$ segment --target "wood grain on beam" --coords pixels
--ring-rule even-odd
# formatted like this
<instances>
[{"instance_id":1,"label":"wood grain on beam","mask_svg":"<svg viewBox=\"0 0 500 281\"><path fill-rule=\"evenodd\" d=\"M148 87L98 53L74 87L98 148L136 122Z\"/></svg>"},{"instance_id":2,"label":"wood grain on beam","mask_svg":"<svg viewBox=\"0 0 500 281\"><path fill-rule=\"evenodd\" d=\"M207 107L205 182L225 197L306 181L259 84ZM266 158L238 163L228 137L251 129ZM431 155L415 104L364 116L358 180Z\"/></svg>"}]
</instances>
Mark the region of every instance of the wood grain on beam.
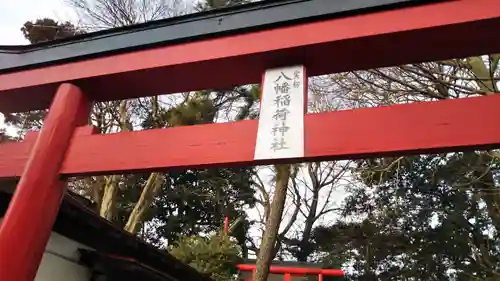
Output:
<instances>
[{"instance_id":1,"label":"wood grain on beam","mask_svg":"<svg viewBox=\"0 0 500 281\"><path fill-rule=\"evenodd\" d=\"M369 108L305 115L305 157L288 161L311 161L354 158L470 150L500 147L500 114L498 110L500 95L492 95L483 97L399 105L387 107ZM177 168L200 167L220 167L236 165L254 165L271 163L268 160L253 162L257 120L228 123L203 125L101 135L88 135L88 128L83 128L86 132L74 137L61 171L64 175L103 174L142 171L153 171ZM33 143L28 141L23 143L7 144L0 146L0 179L20 176Z\"/></svg>"}]
</instances>

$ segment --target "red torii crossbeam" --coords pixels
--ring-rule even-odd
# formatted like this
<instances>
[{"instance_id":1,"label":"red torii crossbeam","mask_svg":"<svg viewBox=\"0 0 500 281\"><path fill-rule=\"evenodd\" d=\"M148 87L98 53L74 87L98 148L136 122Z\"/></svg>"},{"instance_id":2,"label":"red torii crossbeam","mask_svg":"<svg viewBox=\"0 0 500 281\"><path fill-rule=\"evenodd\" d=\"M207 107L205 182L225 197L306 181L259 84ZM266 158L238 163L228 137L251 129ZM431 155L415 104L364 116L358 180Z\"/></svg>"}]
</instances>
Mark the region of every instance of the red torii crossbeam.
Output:
<instances>
[{"instance_id":1,"label":"red torii crossbeam","mask_svg":"<svg viewBox=\"0 0 500 281\"><path fill-rule=\"evenodd\" d=\"M500 146L499 114L500 94L483 97L420 103L312 114L305 115L305 157L300 159L279 160L287 162L350 159L369 157L394 156L413 154L495 148ZM204 168L238 165L251 165L268 164L277 161L254 160L255 139L258 121L250 120L246 121L118 133L104 135L94 134L91 127L82 127L77 129L60 172L64 176L111 174L130 172L159 171L167 169ZM36 139L35 135L29 135L26 141L18 143L9 143L0 146L0 178L15 178L21 176ZM169 149L156 149L162 146Z\"/></svg>"},{"instance_id":2,"label":"red torii crossbeam","mask_svg":"<svg viewBox=\"0 0 500 281\"><path fill-rule=\"evenodd\" d=\"M0 229L0 280L19 281L33 280L64 190L60 177L142 171L156 171L165 169L267 164L279 161L312 161L380 156L493 148L500 147L500 120L497 109L500 104L500 96L493 96L315 114L307 114L304 119L304 157L284 160L254 160L255 140L257 121L247 121L102 135L94 134L91 127L74 128L86 119L87 101L103 101L210 88L218 89L249 83L258 83L264 70L278 66L300 64L312 75L500 52L500 41L491 34L500 28L500 2L496 0L455 0L355 15L198 40L136 51L92 57L10 70L0 69L0 110L7 113L47 108L53 100L43 129L37 137L32 133L24 142L0 145L0 178L22 178ZM16 54L21 62L31 59L30 54ZM131 152L126 158L120 152L124 150ZM63 106L66 100L71 101L70 106ZM157 151L159 145L169 149ZM9 245L16 245L15 252Z\"/></svg>"}]
</instances>

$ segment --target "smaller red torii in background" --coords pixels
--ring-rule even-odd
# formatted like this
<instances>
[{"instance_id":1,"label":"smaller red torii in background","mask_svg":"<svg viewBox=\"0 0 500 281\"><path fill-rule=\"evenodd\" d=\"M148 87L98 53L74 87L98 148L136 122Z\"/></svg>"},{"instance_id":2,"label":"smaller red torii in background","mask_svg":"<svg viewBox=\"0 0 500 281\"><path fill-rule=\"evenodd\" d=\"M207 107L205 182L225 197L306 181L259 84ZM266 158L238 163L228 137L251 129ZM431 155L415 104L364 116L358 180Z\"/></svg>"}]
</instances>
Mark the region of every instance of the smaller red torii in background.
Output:
<instances>
[{"instance_id":1,"label":"smaller red torii in background","mask_svg":"<svg viewBox=\"0 0 500 281\"><path fill-rule=\"evenodd\" d=\"M315 268L299 267L294 267L274 266L270 266L269 273L274 274L283 274L284 276L283 281L292 281L292 276L295 275L299 276L310 275L317 275L318 277L317 281L323 281L323 276L344 276L344 270L328 269ZM252 271L252 278L255 269L255 265L251 264L241 264L236 267L241 271ZM244 280L246 281L252 281L251 280Z\"/></svg>"},{"instance_id":2,"label":"smaller red torii in background","mask_svg":"<svg viewBox=\"0 0 500 281\"><path fill-rule=\"evenodd\" d=\"M317 281L323 281L323 276L344 276L344 270L330 269L315 268L301 267L295 267L273 266L271 265L269 269L269 273L274 274L283 274L284 276L283 281L292 281L292 275L297 275L301 276L306 275L317 275L318 277ZM236 266L240 272L248 271L252 271L252 280L255 268L255 264L240 264ZM225 216L224 223L224 232L228 233L229 227L229 218ZM251 280L244 280L247 281L253 281Z\"/></svg>"}]
</instances>

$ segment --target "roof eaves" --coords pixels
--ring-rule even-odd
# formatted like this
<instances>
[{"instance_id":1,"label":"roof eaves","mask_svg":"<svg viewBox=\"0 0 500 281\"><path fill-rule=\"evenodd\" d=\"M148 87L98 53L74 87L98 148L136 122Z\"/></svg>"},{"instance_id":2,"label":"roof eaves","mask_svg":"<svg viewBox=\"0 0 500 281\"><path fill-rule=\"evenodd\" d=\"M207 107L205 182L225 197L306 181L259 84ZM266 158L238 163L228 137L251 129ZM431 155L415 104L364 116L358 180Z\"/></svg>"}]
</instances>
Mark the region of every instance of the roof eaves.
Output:
<instances>
[{"instance_id":1,"label":"roof eaves","mask_svg":"<svg viewBox=\"0 0 500 281\"><path fill-rule=\"evenodd\" d=\"M210 277L197 271L188 265L175 258L166 251L162 251L142 241L137 237L121 229L114 226L110 222L99 216L89 208L92 204L88 199L71 192L67 192L61 205L60 211L54 226L54 231L62 235L96 250L104 254L116 257L124 257L134 260L143 265L170 276L175 280L188 279L191 281L213 281ZM16 181L0 181L0 213L4 213L9 204L13 192L14 192Z\"/></svg>"},{"instance_id":2,"label":"roof eaves","mask_svg":"<svg viewBox=\"0 0 500 281\"><path fill-rule=\"evenodd\" d=\"M9 46L4 48L0 47L0 72L8 72L99 57L151 48L219 37L304 23L356 14L399 8L411 5L419 5L447 0L269 0L222 9L188 15L136 25L100 31L28 46Z\"/></svg>"}]
</instances>

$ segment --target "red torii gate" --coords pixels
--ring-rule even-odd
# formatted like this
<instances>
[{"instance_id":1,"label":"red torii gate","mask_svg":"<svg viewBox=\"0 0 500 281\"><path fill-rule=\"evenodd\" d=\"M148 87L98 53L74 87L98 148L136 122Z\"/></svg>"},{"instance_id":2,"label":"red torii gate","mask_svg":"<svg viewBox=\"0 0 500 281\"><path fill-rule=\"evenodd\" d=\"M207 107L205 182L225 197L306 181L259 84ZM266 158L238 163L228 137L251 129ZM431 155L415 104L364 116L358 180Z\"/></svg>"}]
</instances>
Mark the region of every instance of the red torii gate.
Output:
<instances>
[{"instance_id":1,"label":"red torii gate","mask_svg":"<svg viewBox=\"0 0 500 281\"><path fill-rule=\"evenodd\" d=\"M317 281L323 281L325 276L344 276L344 270L328 269L317 268L299 267L295 267L275 266L271 265L269 269L269 273L274 274L283 274L283 281L292 281L292 276L317 276ZM256 265L252 264L240 264L236 266L240 272L250 271L252 278L244 281L252 281Z\"/></svg>"},{"instance_id":2,"label":"red torii gate","mask_svg":"<svg viewBox=\"0 0 500 281\"><path fill-rule=\"evenodd\" d=\"M373 0L373 2L412 2L394 9L379 9L347 16L323 18L231 32L205 38L196 37L157 47L144 43L142 48L132 45L122 51L102 49L94 54L71 55L93 49L99 40L110 40L104 33L99 39L82 36L78 44L87 44L85 49L63 41L53 47L38 46L34 49L0 51L0 111L7 113L49 108L41 133L28 135L24 142L0 145L0 178L21 178L0 229L0 280L17 281L33 280L43 253L65 189L65 180L68 176L162 170L172 168L216 167L234 165L254 165L281 162L313 161L496 148L500 146L499 94L484 97L304 115L304 157L288 159L254 159L258 120L101 135L95 134L92 127L86 126L91 102L114 100L166 93L213 88L219 89L243 84L258 83L265 70L276 66L303 64L310 75L314 75L500 52L500 40L493 35L500 27L500 2L496 0L459 0L441 1ZM231 15L213 15L211 26L219 27L232 20ZM123 37L131 36L128 29L119 29ZM54 50L61 56L50 59L50 50ZM325 1L305 1L312 5ZM161 145L170 149L156 150ZM386 132L394 132L393 138Z\"/></svg>"}]
</instances>

